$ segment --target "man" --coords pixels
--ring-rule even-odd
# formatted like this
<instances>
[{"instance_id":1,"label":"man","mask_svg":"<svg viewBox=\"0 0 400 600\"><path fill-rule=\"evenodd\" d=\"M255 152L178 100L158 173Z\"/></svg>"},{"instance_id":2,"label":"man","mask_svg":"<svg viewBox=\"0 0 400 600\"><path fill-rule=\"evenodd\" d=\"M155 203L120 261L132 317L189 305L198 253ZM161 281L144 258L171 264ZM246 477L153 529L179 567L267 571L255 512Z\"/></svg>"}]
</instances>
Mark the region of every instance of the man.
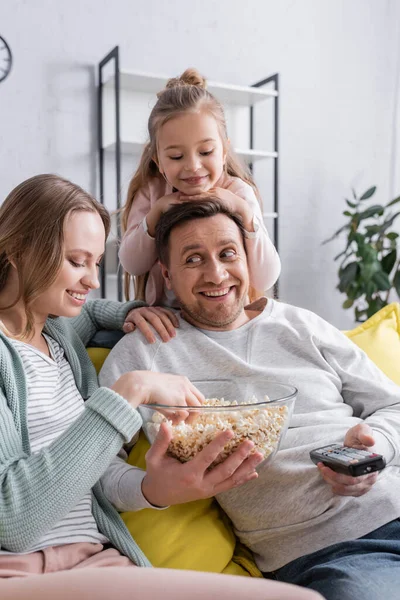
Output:
<instances>
[{"instance_id":1,"label":"man","mask_svg":"<svg viewBox=\"0 0 400 600\"><path fill-rule=\"evenodd\" d=\"M139 331L124 337L108 357L101 375L102 384L111 385L125 370L140 369L180 373L195 381L241 377L264 374L269 380L291 384L299 390L290 425L280 450L271 463L262 463L258 468L258 477L242 486L217 495L217 500L232 520L237 536L253 551L257 564L266 576L318 590L329 600L398 598L400 586L400 491L399 464L400 432L400 388L389 380L355 345L336 329L311 312L268 299L246 306L249 278L246 257L244 232L239 219L216 201L204 201L173 206L161 219L156 232L156 242L166 286L175 293L181 308L176 336L167 345L159 341L150 345ZM354 478L334 472L321 464L317 468L309 458L310 450L338 441L348 446L368 448L385 456L388 465L382 473ZM189 494L193 480L182 481L167 471L168 463L162 460L159 448L166 449L169 434L163 429L156 460L150 455L142 486L143 494L151 504L160 506L179 502L180 495Z\"/></svg>"}]
</instances>

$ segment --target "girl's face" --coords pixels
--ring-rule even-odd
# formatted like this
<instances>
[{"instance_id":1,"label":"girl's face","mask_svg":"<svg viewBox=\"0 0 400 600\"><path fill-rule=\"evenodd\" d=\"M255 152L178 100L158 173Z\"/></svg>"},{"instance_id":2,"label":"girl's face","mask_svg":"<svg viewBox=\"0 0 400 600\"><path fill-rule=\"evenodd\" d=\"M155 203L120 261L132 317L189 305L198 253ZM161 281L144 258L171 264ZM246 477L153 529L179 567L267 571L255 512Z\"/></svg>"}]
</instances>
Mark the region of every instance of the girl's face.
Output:
<instances>
[{"instance_id":1,"label":"girl's face","mask_svg":"<svg viewBox=\"0 0 400 600\"><path fill-rule=\"evenodd\" d=\"M197 194L206 191L215 186L223 173L226 154L216 120L210 113L204 112L188 113L173 118L160 127L157 140L158 162L159 170L165 177L172 187L187 195Z\"/></svg>"},{"instance_id":2,"label":"girl's face","mask_svg":"<svg viewBox=\"0 0 400 600\"><path fill-rule=\"evenodd\" d=\"M32 309L40 321L45 320L49 314L57 316L73 317L78 315L86 301L88 292L99 287L98 275L99 263L104 252L105 244L105 231L101 217L97 212L75 211L64 222L64 256L62 265L56 279L48 289L35 300Z\"/></svg>"}]
</instances>

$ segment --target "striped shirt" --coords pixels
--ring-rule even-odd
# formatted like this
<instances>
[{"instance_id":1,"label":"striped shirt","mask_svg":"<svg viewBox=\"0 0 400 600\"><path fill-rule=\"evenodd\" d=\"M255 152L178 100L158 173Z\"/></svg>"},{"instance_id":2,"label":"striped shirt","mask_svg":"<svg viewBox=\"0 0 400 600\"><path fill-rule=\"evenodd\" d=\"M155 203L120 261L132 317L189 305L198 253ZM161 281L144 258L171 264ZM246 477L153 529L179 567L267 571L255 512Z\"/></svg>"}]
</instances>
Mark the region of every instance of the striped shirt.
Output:
<instances>
[{"instance_id":1,"label":"striped shirt","mask_svg":"<svg viewBox=\"0 0 400 600\"><path fill-rule=\"evenodd\" d=\"M76 419L84 409L84 401L77 388L71 368L65 357L63 348L52 338L43 334L48 344L51 357L47 356L36 348L18 340L12 341L21 358L26 375L28 398L27 420L30 444L32 453L38 453L57 439ZM97 525L92 513L92 496L90 490L67 515L62 519L28 551L33 552L46 547L80 542L101 543L108 542L107 538L98 531Z\"/></svg>"}]
</instances>

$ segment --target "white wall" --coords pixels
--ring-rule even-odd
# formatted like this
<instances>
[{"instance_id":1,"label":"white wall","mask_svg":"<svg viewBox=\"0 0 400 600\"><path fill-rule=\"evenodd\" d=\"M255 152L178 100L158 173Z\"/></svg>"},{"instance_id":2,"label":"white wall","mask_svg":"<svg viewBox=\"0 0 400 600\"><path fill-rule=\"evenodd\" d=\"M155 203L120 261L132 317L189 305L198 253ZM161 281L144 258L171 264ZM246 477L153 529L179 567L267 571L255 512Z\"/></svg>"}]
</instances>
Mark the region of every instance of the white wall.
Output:
<instances>
[{"instance_id":1,"label":"white wall","mask_svg":"<svg viewBox=\"0 0 400 600\"><path fill-rule=\"evenodd\" d=\"M341 309L342 298L336 290L336 266L332 259L341 247L340 243L321 247L320 242L340 225L345 196L352 185L360 191L377 183L381 201L387 200L390 194L398 193L397 146L395 134L399 124L398 102L399 34L400 4L395 0L220 0L147 0L142 2L129 0L71 0L63 4L45 0L30 1L3 1L0 10L0 32L11 45L14 55L14 66L11 76L0 85L0 198L4 197L20 180L40 172L58 172L96 193L95 65L115 44L120 46L122 67L153 72L178 74L188 66L195 66L210 79L248 85L277 71L281 74L281 96L280 249L283 265L281 280L281 299L314 310L338 326L351 326L352 314Z\"/></svg>"}]
</instances>

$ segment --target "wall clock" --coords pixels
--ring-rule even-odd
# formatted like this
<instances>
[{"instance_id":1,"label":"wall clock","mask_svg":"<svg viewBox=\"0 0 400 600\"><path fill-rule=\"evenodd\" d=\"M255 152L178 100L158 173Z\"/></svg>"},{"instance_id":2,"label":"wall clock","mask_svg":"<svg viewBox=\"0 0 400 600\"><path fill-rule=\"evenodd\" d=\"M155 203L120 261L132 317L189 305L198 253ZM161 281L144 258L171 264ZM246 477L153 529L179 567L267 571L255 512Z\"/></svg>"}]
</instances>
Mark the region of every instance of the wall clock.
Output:
<instances>
[{"instance_id":1,"label":"wall clock","mask_svg":"<svg viewBox=\"0 0 400 600\"><path fill-rule=\"evenodd\" d=\"M11 50L9 46L5 40L0 35L0 82L4 80L7 77L11 70L12 64L12 55Z\"/></svg>"}]
</instances>

